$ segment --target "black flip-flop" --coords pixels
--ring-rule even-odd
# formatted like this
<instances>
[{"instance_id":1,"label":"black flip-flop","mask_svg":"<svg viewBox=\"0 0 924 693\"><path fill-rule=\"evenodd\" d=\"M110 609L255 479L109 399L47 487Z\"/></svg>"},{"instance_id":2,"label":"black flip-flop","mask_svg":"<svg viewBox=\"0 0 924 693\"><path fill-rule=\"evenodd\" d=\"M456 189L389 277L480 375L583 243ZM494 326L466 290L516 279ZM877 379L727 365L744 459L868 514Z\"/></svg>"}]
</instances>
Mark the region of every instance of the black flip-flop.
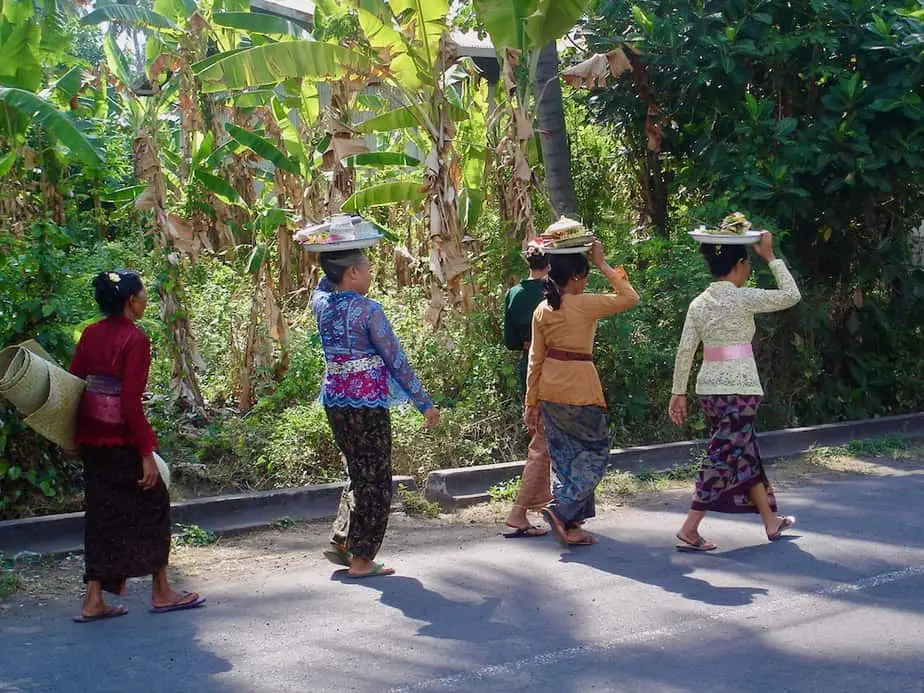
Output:
<instances>
[{"instance_id":1,"label":"black flip-flop","mask_svg":"<svg viewBox=\"0 0 924 693\"><path fill-rule=\"evenodd\" d=\"M547 535L549 530L544 529L530 524L528 527L518 528L512 528L515 530L501 534L505 538L524 538L541 537Z\"/></svg>"},{"instance_id":2,"label":"black flip-flop","mask_svg":"<svg viewBox=\"0 0 924 693\"><path fill-rule=\"evenodd\" d=\"M80 615L72 618L75 623L88 623L120 617L128 614L128 610L121 606L107 608L102 614L87 616Z\"/></svg>"},{"instance_id":3,"label":"black flip-flop","mask_svg":"<svg viewBox=\"0 0 924 693\"><path fill-rule=\"evenodd\" d=\"M691 542L685 539L678 534L676 537L682 543L675 546L678 551L691 552L708 552L716 550L717 546L708 542L703 537L699 537L696 542Z\"/></svg>"},{"instance_id":4,"label":"black flip-flop","mask_svg":"<svg viewBox=\"0 0 924 693\"><path fill-rule=\"evenodd\" d=\"M204 606L206 602L206 598L197 595L196 599L187 602L181 601L194 593L185 592L180 600L169 605L161 607L152 607L149 613L158 614L167 613L171 612L197 608Z\"/></svg>"}]
</instances>

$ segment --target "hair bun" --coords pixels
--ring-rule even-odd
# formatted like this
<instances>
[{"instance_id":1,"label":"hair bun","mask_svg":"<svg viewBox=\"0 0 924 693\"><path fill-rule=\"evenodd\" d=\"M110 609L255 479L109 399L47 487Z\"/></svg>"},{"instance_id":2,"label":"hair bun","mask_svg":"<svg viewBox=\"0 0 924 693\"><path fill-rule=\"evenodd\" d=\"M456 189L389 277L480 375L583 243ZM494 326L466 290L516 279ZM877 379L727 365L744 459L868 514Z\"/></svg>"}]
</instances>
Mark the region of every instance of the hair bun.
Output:
<instances>
[{"instance_id":1,"label":"hair bun","mask_svg":"<svg viewBox=\"0 0 924 693\"><path fill-rule=\"evenodd\" d=\"M96 300L102 311L107 314L113 314L121 312L129 298L140 293L144 288L139 274L129 270L118 269L98 273L92 283Z\"/></svg>"}]
</instances>

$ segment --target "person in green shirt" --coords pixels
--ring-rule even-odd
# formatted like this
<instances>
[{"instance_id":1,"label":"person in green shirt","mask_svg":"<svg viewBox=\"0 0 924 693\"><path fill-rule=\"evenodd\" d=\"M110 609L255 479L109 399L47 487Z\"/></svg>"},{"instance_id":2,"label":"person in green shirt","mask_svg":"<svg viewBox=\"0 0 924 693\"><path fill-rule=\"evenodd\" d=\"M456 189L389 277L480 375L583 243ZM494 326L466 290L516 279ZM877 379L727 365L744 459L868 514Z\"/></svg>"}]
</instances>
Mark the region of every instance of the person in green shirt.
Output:
<instances>
[{"instance_id":1,"label":"person in green shirt","mask_svg":"<svg viewBox=\"0 0 924 693\"><path fill-rule=\"evenodd\" d=\"M529 277L508 290L505 298L504 343L508 349L521 352L518 368L521 396L525 397L528 356L531 339L531 324L534 311L544 298L545 282L549 269L549 258L539 244L531 243L526 250L526 259L529 266ZM530 431L531 437L519 495L505 523L515 531L503 535L509 538L543 536L548 531L532 524L527 517L528 510L541 511L551 499L550 486L550 461L544 433L541 423Z\"/></svg>"}]
</instances>

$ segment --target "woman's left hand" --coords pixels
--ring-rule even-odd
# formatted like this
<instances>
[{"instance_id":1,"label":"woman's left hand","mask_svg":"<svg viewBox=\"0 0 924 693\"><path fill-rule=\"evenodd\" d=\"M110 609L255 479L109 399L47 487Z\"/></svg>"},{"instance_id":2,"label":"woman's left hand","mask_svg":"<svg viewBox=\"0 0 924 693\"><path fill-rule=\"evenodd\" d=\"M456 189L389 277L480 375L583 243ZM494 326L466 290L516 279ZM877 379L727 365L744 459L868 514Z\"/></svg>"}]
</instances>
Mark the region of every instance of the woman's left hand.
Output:
<instances>
[{"instance_id":1,"label":"woman's left hand","mask_svg":"<svg viewBox=\"0 0 924 693\"><path fill-rule=\"evenodd\" d=\"M143 474L142 478L138 481L138 485L144 490L149 490L155 487L160 477L158 468L153 455L147 455L142 458L142 468Z\"/></svg>"},{"instance_id":2,"label":"woman's left hand","mask_svg":"<svg viewBox=\"0 0 924 693\"><path fill-rule=\"evenodd\" d=\"M532 434L537 430L539 423L539 407L534 405L526 408L524 415L524 421L528 430Z\"/></svg>"},{"instance_id":3,"label":"woman's left hand","mask_svg":"<svg viewBox=\"0 0 924 693\"><path fill-rule=\"evenodd\" d=\"M687 403L686 396L682 394L676 394L671 397L668 412L669 416L675 425L682 426L687 418Z\"/></svg>"}]
</instances>

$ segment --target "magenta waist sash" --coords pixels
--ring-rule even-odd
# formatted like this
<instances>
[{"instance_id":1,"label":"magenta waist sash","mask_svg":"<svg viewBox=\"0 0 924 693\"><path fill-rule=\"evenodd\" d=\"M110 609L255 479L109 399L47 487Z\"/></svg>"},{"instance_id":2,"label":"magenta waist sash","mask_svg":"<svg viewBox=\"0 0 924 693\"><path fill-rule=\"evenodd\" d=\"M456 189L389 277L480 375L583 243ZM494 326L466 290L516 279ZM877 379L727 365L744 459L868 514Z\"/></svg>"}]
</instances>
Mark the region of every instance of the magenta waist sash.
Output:
<instances>
[{"instance_id":1,"label":"magenta waist sash","mask_svg":"<svg viewBox=\"0 0 924 693\"><path fill-rule=\"evenodd\" d=\"M751 344L738 344L729 346L717 347L704 347L704 361L730 361L743 359L753 357L753 349Z\"/></svg>"},{"instance_id":2,"label":"magenta waist sash","mask_svg":"<svg viewBox=\"0 0 924 693\"><path fill-rule=\"evenodd\" d=\"M84 416L98 422L110 425L121 425L125 423L121 405L121 393L122 389L121 382L116 378L110 376L90 375L87 379L87 385L83 395L82 409Z\"/></svg>"}]
</instances>

